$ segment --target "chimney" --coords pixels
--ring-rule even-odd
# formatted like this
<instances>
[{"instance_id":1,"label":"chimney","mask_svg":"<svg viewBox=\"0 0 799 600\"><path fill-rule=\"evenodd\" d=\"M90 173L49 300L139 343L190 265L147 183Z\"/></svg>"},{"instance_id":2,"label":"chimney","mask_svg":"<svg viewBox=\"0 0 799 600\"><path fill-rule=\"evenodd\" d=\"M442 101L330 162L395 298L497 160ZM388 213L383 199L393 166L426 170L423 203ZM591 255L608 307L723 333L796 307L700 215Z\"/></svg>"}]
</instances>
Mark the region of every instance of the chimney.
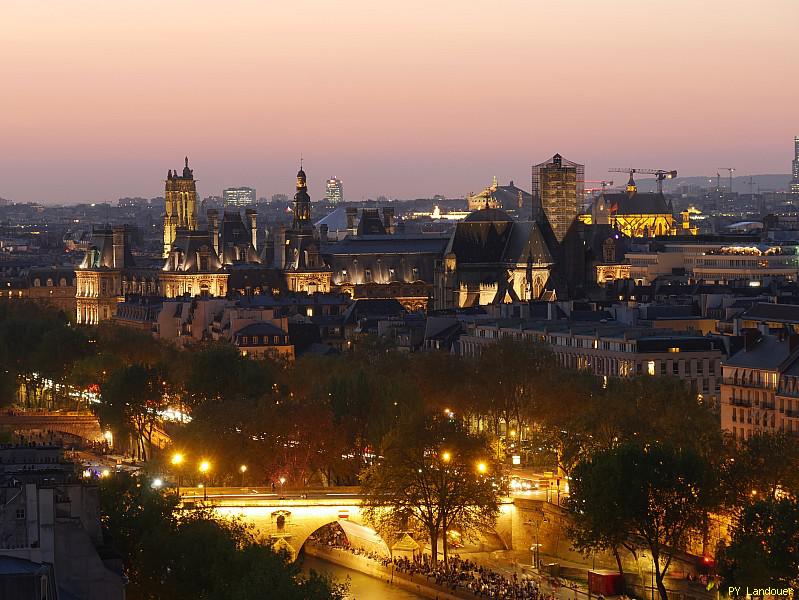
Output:
<instances>
[{"instance_id":1,"label":"chimney","mask_svg":"<svg viewBox=\"0 0 799 600\"><path fill-rule=\"evenodd\" d=\"M348 233L355 235L355 219L357 216L357 208L351 208L349 206L346 210L347 225Z\"/></svg>"},{"instance_id":2,"label":"chimney","mask_svg":"<svg viewBox=\"0 0 799 600\"><path fill-rule=\"evenodd\" d=\"M215 253L219 255L219 225L218 210L214 209L209 209L207 212L207 217L210 234Z\"/></svg>"},{"instance_id":3,"label":"chimney","mask_svg":"<svg viewBox=\"0 0 799 600\"><path fill-rule=\"evenodd\" d=\"M247 220L250 230L253 248L257 251L257 211L254 209L245 209L245 216Z\"/></svg>"},{"instance_id":4,"label":"chimney","mask_svg":"<svg viewBox=\"0 0 799 600\"><path fill-rule=\"evenodd\" d=\"M328 242L328 231L329 229L327 224L322 224L319 229L321 242L326 243Z\"/></svg>"},{"instance_id":5,"label":"chimney","mask_svg":"<svg viewBox=\"0 0 799 600\"><path fill-rule=\"evenodd\" d=\"M113 268L118 269L124 268L126 234L124 226L114 226L112 236L113 244Z\"/></svg>"},{"instance_id":6,"label":"chimney","mask_svg":"<svg viewBox=\"0 0 799 600\"><path fill-rule=\"evenodd\" d=\"M285 226L280 226L274 236L274 266L278 269L282 269L285 267L286 239L286 230Z\"/></svg>"},{"instance_id":7,"label":"chimney","mask_svg":"<svg viewBox=\"0 0 799 600\"><path fill-rule=\"evenodd\" d=\"M387 233L392 234L395 232L394 227L394 207L382 207L384 227L385 227Z\"/></svg>"},{"instance_id":8,"label":"chimney","mask_svg":"<svg viewBox=\"0 0 799 600\"><path fill-rule=\"evenodd\" d=\"M752 329L748 328L743 330L744 346L744 351L749 351L753 349L761 338L761 333L756 329Z\"/></svg>"}]
</instances>

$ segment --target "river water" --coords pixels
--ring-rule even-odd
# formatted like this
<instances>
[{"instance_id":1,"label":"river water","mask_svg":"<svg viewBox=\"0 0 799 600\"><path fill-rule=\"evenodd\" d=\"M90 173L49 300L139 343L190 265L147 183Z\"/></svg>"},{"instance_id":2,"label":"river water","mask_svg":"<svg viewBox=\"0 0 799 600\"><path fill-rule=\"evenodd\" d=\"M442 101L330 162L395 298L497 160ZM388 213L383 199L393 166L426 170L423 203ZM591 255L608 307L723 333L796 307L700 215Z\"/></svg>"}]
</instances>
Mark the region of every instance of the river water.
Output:
<instances>
[{"instance_id":1,"label":"river water","mask_svg":"<svg viewBox=\"0 0 799 600\"><path fill-rule=\"evenodd\" d=\"M303 559L302 570L307 573L312 569L321 573L328 573L335 577L337 581L349 581L349 592L348 599L353 600L416 600L424 597L391 585L381 580L318 558L306 555Z\"/></svg>"}]
</instances>

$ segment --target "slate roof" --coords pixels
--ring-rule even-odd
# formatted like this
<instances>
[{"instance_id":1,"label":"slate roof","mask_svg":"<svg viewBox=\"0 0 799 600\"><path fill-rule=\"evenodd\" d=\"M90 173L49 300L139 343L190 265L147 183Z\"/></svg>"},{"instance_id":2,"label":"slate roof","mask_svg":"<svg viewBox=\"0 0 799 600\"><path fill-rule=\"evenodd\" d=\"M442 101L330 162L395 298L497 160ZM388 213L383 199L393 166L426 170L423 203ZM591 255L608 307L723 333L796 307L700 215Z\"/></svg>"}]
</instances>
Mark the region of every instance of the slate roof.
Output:
<instances>
[{"instance_id":1,"label":"slate roof","mask_svg":"<svg viewBox=\"0 0 799 600\"><path fill-rule=\"evenodd\" d=\"M789 357L789 343L786 341L781 341L777 336L765 335L749 350L743 349L736 353L726 360L724 364L728 366L750 368L776 370L783 361Z\"/></svg>"},{"instance_id":2,"label":"slate roof","mask_svg":"<svg viewBox=\"0 0 799 600\"><path fill-rule=\"evenodd\" d=\"M756 303L740 316L745 319L787 323L799 323L799 305L764 303Z\"/></svg>"},{"instance_id":3,"label":"slate roof","mask_svg":"<svg viewBox=\"0 0 799 600\"><path fill-rule=\"evenodd\" d=\"M613 212L617 214L672 214L672 209L670 204L662 193L652 192L638 192L632 193L622 192L620 193L604 193L603 196L606 206Z\"/></svg>"}]
</instances>

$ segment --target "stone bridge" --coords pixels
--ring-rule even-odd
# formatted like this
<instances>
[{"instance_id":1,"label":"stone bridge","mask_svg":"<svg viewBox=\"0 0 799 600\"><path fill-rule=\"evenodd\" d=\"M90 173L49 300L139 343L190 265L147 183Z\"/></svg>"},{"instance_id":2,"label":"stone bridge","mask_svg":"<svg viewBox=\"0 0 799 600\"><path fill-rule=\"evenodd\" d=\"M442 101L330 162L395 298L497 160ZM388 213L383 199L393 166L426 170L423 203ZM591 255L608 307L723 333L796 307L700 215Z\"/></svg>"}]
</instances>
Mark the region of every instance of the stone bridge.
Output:
<instances>
[{"instance_id":1,"label":"stone bridge","mask_svg":"<svg viewBox=\"0 0 799 600\"><path fill-rule=\"evenodd\" d=\"M217 513L224 516L236 516L255 526L257 533L272 541L277 548L285 548L296 558L309 536L323 526L333 523L340 525L352 543L388 555L388 547L385 541L365 523L362 513L360 491L356 486L310 490L287 490L284 494L273 492L268 488L207 488L205 501L201 491L191 487L182 494L184 508L189 509L202 504L213 506ZM493 531L484 532L480 537L480 547L489 550L514 548L528 550L531 544L534 519L545 514L540 502L530 505L517 499L506 498L501 501L499 518ZM554 524L554 517L544 522Z\"/></svg>"},{"instance_id":2,"label":"stone bridge","mask_svg":"<svg viewBox=\"0 0 799 600\"><path fill-rule=\"evenodd\" d=\"M71 435L86 440L99 442L103 440L103 435L97 417L90 413L76 412L2 412L0 416L0 430L15 432L50 431Z\"/></svg>"}]
</instances>

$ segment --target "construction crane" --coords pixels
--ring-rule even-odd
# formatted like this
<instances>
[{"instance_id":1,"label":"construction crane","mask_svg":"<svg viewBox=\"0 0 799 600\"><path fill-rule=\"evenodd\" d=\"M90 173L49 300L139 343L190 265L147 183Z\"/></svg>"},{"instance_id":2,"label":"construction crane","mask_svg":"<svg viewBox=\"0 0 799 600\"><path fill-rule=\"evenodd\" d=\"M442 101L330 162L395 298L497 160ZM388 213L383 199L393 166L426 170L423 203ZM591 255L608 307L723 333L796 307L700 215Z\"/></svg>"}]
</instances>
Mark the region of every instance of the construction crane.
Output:
<instances>
[{"instance_id":1,"label":"construction crane","mask_svg":"<svg viewBox=\"0 0 799 600\"><path fill-rule=\"evenodd\" d=\"M604 180L586 180L581 183L586 184L600 184L601 187L584 187L585 194L589 194L598 191L604 192L607 187L613 186L614 183L611 179L610 181Z\"/></svg>"},{"instance_id":2,"label":"construction crane","mask_svg":"<svg viewBox=\"0 0 799 600\"><path fill-rule=\"evenodd\" d=\"M655 175L657 182L657 187L658 193L662 193L663 180L676 178L677 174L677 170L671 170L631 168L611 168L608 172L614 172L629 173L630 177L627 186L627 192L634 192L638 190L633 177L634 173L649 174Z\"/></svg>"},{"instance_id":3,"label":"construction crane","mask_svg":"<svg viewBox=\"0 0 799 600\"><path fill-rule=\"evenodd\" d=\"M733 173L734 173L736 169L735 168L727 167L720 167L719 169L723 170L727 170L729 173L729 182L730 186L729 188L729 192L732 193L732 187Z\"/></svg>"}]
</instances>

